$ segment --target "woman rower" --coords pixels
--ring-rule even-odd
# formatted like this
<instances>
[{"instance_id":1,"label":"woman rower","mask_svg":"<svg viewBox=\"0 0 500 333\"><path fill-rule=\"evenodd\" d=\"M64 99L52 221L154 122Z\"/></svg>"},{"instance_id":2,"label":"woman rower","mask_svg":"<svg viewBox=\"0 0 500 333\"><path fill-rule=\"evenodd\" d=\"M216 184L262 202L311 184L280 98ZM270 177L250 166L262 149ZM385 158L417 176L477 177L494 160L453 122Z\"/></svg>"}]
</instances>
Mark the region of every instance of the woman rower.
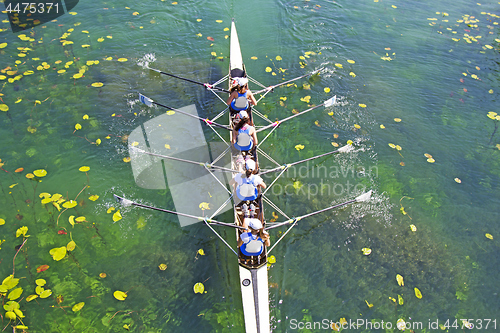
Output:
<instances>
[{"instance_id":1,"label":"woman rower","mask_svg":"<svg viewBox=\"0 0 500 333\"><path fill-rule=\"evenodd\" d=\"M250 109L250 105L257 105L257 102L251 91L248 88L248 78L236 78L237 85L230 95L227 103L231 108L233 112L236 112Z\"/></svg>"},{"instance_id":2,"label":"woman rower","mask_svg":"<svg viewBox=\"0 0 500 333\"><path fill-rule=\"evenodd\" d=\"M250 125L250 120L247 111L240 111L238 114L240 120L235 126L233 130L232 137L232 143L237 150L246 152L250 150L258 144L255 128Z\"/></svg>"},{"instance_id":3,"label":"woman rower","mask_svg":"<svg viewBox=\"0 0 500 333\"><path fill-rule=\"evenodd\" d=\"M256 162L251 159L247 159L245 165L246 170L245 173L239 173L231 180L231 184L235 191L238 198L243 201L251 201L256 200L259 194L259 189L265 189L266 185L263 181L261 177L255 174L254 173L256 169Z\"/></svg>"},{"instance_id":4,"label":"woman rower","mask_svg":"<svg viewBox=\"0 0 500 333\"><path fill-rule=\"evenodd\" d=\"M260 255L263 251L263 244L270 247L270 240L269 235L264 229L260 220L256 218L245 218L243 225L243 227L247 228L245 232L241 234L238 240L238 246L243 254L247 256L256 256Z\"/></svg>"}]
</instances>

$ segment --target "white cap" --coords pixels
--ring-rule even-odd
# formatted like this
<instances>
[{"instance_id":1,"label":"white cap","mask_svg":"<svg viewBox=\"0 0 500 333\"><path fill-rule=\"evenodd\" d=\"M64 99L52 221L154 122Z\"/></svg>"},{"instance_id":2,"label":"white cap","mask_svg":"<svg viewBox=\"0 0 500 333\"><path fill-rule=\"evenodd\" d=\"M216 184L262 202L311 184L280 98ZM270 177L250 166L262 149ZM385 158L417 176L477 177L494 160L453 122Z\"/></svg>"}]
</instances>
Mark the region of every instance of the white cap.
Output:
<instances>
[{"instance_id":1,"label":"white cap","mask_svg":"<svg viewBox=\"0 0 500 333\"><path fill-rule=\"evenodd\" d=\"M247 160L246 161L246 169L249 170L255 170L256 168L256 164L254 160L250 159L249 159Z\"/></svg>"},{"instance_id":2,"label":"white cap","mask_svg":"<svg viewBox=\"0 0 500 333\"><path fill-rule=\"evenodd\" d=\"M248 113L245 111L241 111L239 112L239 116L242 120L244 118L248 118Z\"/></svg>"},{"instance_id":3,"label":"white cap","mask_svg":"<svg viewBox=\"0 0 500 333\"><path fill-rule=\"evenodd\" d=\"M237 78L237 81L239 86L243 86L247 84L248 83L248 79L246 78Z\"/></svg>"},{"instance_id":4,"label":"white cap","mask_svg":"<svg viewBox=\"0 0 500 333\"><path fill-rule=\"evenodd\" d=\"M255 218L251 218L249 219L248 220L248 225L251 229L258 230L262 228L263 227L261 221Z\"/></svg>"}]
</instances>

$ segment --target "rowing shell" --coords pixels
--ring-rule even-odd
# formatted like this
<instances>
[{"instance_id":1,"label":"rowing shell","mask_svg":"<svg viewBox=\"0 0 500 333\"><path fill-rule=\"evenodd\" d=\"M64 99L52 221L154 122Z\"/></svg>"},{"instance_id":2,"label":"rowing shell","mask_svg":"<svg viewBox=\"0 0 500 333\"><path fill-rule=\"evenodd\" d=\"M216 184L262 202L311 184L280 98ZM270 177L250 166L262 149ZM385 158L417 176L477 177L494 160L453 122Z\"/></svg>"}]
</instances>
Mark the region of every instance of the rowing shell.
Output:
<instances>
[{"instance_id":1,"label":"rowing shell","mask_svg":"<svg viewBox=\"0 0 500 333\"><path fill-rule=\"evenodd\" d=\"M246 332L249 333L266 333L270 331L267 260L267 249L264 243L264 248L262 254L258 256L247 257L238 250L239 272ZM229 84L231 90L231 83L235 77L246 77L246 71L244 66L239 42L234 20L233 19L231 27L230 51ZM242 226L244 217L243 213L235 197L234 204L234 217L236 225ZM261 196L257 199L256 216L261 222L265 228L264 210ZM231 153L231 165L233 170L243 170L241 160L238 164L238 152ZM237 241L243 230L237 228L236 233ZM229 111L229 118L230 124L233 124L233 117ZM253 158L258 162L257 150ZM233 172L233 178L237 174ZM232 130L230 136L232 137L233 133Z\"/></svg>"},{"instance_id":2,"label":"rowing shell","mask_svg":"<svg viewBox=\"0 0 500 333\"><path fill-rule=\"evenodd\" d=\"M270 123L255 130L258 133L265 130L270 130L268 134L260 141L255 150L253 157L258 163L258 153L276 165L273 169L259 170L259 175L280 172L275 178L257 198L256 216L262 223L266 230L287 226L288 228L268 249L265 245L261 255L248 257L242 254L240 249L235 250L213 227L219 226L235 228L237 240L241 235L244 216L237 198L221 181L215 172L229 172L233 177L238 173L244 171L244 163L237 157L240 153L232 149L231 141L227 142L227 149L218 157L210 162L188 160L180 156L169 155L155 150L143 143L135 142L129 136L129 148L130 156L139 160L141 156L154 158L156 162L171 160L193 165L203 168L213 177L214 181L210 188L219 184L230 195L220 207L209 217L197 216L200 206L184 206L187 211L181 212L150 206L114 195L119 202L126 206L134 206L164 212L197 221L201 221L238 257L240 281L246 333L265 333L270 332L270 320L268 288L267 257L296 224L305 218L351 204L369 201L372 191L364 193L353 199L297 217L291 218L270 200L265 194L287 169L295 165L335 154L348 153L354 149L351 141L341 148L299 161L286 164L279 164L258 147L283 123L320 107L330 107L335 105L336 95L324 102L298 113L273 122L254 109L249 115L255 114ZM231 83L235 77L247 77L234 21L231 26L229 75L213 84L199 82L151 68L146 64L147 68L161 74L201 85L213 92L220 100L224 101L216 92L230 93ZM215 121L225 113L226 109L211 119L201 117L184 109L177 109L157 102L139 93L139 101L150 107L160 107L175 111L184 117L195 119L208 126L225 142L223 137L214 128L229 130L231 140L234 117L229 111L229 125L220 124ZM263 201L287 219L282 222L273 222L265 223ZM227 223L213 219L223 211L233 199L234 223ZM265 87L249 77L255 83L261 85L265 89L255 92L261 94L260 100L273 89L310 75L317 74L321 69L315 71L281 83L273 86ZM227 151L231 153L231 169L215 164L223 157ZM216 86L224 81L229 78L229 90ZM133 169L137 185L140 178ZM144 130L140 127L141 136ZM168 126L168 121L163 128Z\"/></svg>"}]
</instances>

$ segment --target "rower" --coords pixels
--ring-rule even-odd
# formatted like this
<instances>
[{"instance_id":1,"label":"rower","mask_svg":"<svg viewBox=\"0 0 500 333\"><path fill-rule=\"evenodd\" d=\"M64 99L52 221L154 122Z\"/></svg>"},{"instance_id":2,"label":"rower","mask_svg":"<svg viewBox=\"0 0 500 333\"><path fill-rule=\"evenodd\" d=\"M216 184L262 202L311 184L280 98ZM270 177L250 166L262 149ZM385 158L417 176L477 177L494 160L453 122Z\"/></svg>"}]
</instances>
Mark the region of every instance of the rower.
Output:
<instances>
[{"instance_id":1,"label":"rower","mask_svg":"<svg viewBox=\"0 0 500 333\"><path fill-rule=\"evenodd\" d=\"M262 253L264 248L263 245L270 246L270 242L269 235L264 229L262 224L260 220L256 218L245 218L243 225L246 229L246 232L242 233L238 241L238 246L243 254L247 256L257 256Z\"/></svg>"},{"instance_id":2,"label":"rower","mask_svg":"<svg viewBox=\"0 0 500 333\"><path fill-rule=\"evenodd\" d=\"M239 78L235 78L234 80L236 84L235 88L231 93L228 100L227 99L227 103L231 108L231 112L237 112L245 110L249 110L250 105L257 105L257 102L251 91L248 88L248 79L241 77Z\"/></svg>"},{"instance_id":3,"label":"rower","mask_svg":"<svg viewBox=\"0 0 500 333\"><path fill-rule=\"evenodd\" d=\"M263 189L267 188L261 177L253 173L256 171L256 162L251 159L247 159L245 165L246 173L238 173L231 181L233 188L236 187L235 191L238 198L243 201L252 201L258 198L259 192L259 188Z\"/></svg>"},{"instance_id":4,"label":"rower","mask_svg":"<svg viewBox=\"0 0 500 333\"><path fill-rule=\"evenodd\" d=\"M232 143L237 150L247 152L251 149L258 144L255 128L250 125L250 119L246 111L240 111L238 114L240 121L236 125L233 130L232 139Z\"/></svg>"}]
</instances>

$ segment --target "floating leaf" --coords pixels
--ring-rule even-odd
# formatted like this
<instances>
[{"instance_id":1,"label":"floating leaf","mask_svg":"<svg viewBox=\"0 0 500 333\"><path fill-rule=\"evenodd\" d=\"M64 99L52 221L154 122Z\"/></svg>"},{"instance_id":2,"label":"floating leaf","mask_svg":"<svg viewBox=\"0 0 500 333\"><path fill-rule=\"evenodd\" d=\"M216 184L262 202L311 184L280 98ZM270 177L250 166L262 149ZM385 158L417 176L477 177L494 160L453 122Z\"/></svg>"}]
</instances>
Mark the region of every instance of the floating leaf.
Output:
<instances>
[{"instance_id":1,"label":"floating leaf","mask_svg":"<svg viewBox=\"0 0 500 333\"><path fill-rule=\"evenodd\" d=\"M79 171L84 172L86 172L90 170L90 167L86 166L83 166L79 168Z\"/></svg>"},{"instance_id":2,"label":"floating leaf","mask_svg":"<svg viewBox=\"0 0 500 333\"><path fill-rule=\"evenodd\" d=\"M328 93L332 90L328 87L325 87L324 90L325 93Z\"/></svg>"},{"instance_id":3,"label":"floating leaf","mask_svg":"<svg viewBox=\"0 0 500 333\"><path fill-rule=\"evenodd\" d=\"M347 60L348 63L353 64L356 62L353 60Z\"/></svg>"},{"instance_id":4,"label":"floating leaf","mask_svg":"<svg viewBox=\"0 0 500 333\"><path fill-rule=\"evenodd\" d=\"M268 258L268 262L271 264L272 264L276 263L276 259L274 255L272 255Z\"/></svg>"},{"instance_id":5,"label":"floating leaf","mask_svg":"<svg viewBox=\"0 0 500 333\"><path fill-rule=\"evenodd\" d=\"M389 299L395 303L396 303L396 299L392 297L389 297Z\"/></svg>"},{"instance_id":6,"label":"floating leaf","mask_svg":"<svg viewBox=\"0 0 500 333\"><path fill-rule=\"evenodd\" d=\"M403 300L402 296L398 295L398 301L399 305L403 305L404 303L404 298Z\"/></svg>"},{"instance_id":7,"label":"floating leaf","mask_svg":"<svg viewBox=\"0 0 500 333\"><path fill-rule=\"evenodd\" d=\"M120 62L125 62L129 60L126 58L118 58L120 59L116 59Z\"/></svg>"},{"instance_id":8,"label":"floating leaf","mask_svg":"<svg viewBox=\"0 0 500 333\"><path fill-rule=\"evenodd\" d=\"M37 279L35 282L37 286L44 286L46 284L46 280L44 279Z\"/></svg>"},{"instance_id":9,"label":"floating leaf","mask_svg":"<svg viewBox=\"0 0 500 333\"><path fill-rule=\"evenodd\" d=\"M88 200L95 201L99 198L99 195L92 195L88 198L90 199Z\"/></svg>"},{"instance_id":10,"label":"floating leaf","mask_svg":"<svg viewBox=\"0 0 500 333\"><path fill-rule=\"evenodd\" d=\"M360 107L365 108L367 107L366 104L361 104L363 103L359 104Z\"/></svg>"},{"instance_id":11,"label":"floating leaf","mask_svg":"<svg viewBox=\"0 0 500 333\"><path fill-rule=\"evenodd\" d=\"M52 256L55 261L59 261L63 259L66 256L67 250L65 246L57 248L55 248L51 249L49 252L50 256L51 254Z\"/></svg>"},{"instance_id":12,"label":"floating leaf","mask_svg":"<svg viewBox=\"0 0 500 333\"><path fill-rule=\"evenodd\" d=\"M197 252L197 254L199 254L203 256L204 254L205 256L205 253L203 249L199 249Z\"/></svg>"},{"instance_id":13,"label":"floating leaf","mask_svg":"<svg viewBox=\"0 0 500 333\"><path fill-rule=\"evenodd\" d=\"M357 124L354 124L354 128L359 129L361 128L361 126Z\"/></svg>"},{"instance_id":14,"label":"floating leaf","mask_svg":"<svg viewBox=\"0 0 500 333\"><path fill-rule=\"evenodd\" d=\"M493 236L491 234L487 233L486 232L485 237L491 240L493 240Z\"/></svg>"},{"instance_id":15,"label":"floating leaf","mask_svg":"<svg viewBox=\"0 0 500 333\"><path fill-rule=\"evenodd\" d=\"M161 264L158 266L160 270L165 271L167 269L167 265L162 263L163 264Z\"/></svg>"},{"instance_id":16,"label":"floating leaf","mask_svg":"<svg viewBox=\"0 0 500 333\"><path fill-rule=\"evenodd\" d=\"M7 298L10 300L15 300L20 297L21 293L22 295L23 289L20 287L13 290L8 294Z\"/></svg>"},{"instance_id":17,"label":"floating leaf","mask_svg":"<svg viewBox=\"0 0 500 333\"><path fill-rule=\"evenodd\" d=\"M394 121L396 122L400 122L403 121L399 118L394 118Z\"/></svg>"},{"instance_id":18,"label":"floating leaf","mask_svg":"<svg viewBox=\"0 0 500 333\"><path fill-rule=\"evenodd\" d=\"M39 298L48 298L51 294L52 296L52 291L49 289L45 289L47 290L42 291L39 296L41 297Z\"/></svg>"},{"instance_id":19,"label":"floating leaf","mask_svg":"<svg viewBox=\"0 0 500 333\"><path fill-rule=\"evenodd\" d=\"M174 115L175 113L175 111L171 110L170 110L165 113L168 115Z\"/></svg>"},{"instance_id":20,"label":"floating leaf","mask_svg":"<svg viewBox=\"0 0 500 333\"><path fill-rule=\"evenodd\" d=\"M29 237L29 235L26 235L27 231L28 231L28 227L26 226L24 226L16 230L16 237L18 237L22 235L24 237Z\"/></svg>"},{"instance_id":21,"label":"floating leaf","mask_svg":"<svg viewBox=\"0 0 500 333\"><path fill-rule=\"evenodd\" d=\"M380 126L381 129L385 129L385 127L382 123Z\"/></svg>"},{"instance_id":22,"label":"floating leaf","mask_svg":"<svg viewBox=\"0 0 500 333\"><path fill-rule=\"evenodd\" d=\"M11 320L15 320L16 318L16 314L14 312L10 311L6 312L5 316L9 319Z\"/></svg>"},{"instance_id":23,"label":"floating leaf","mask_svg":"<svg viewBox=\"0 0 500 333\"><path fill-rule=\"evenodd\" d=\"M61 205L65 208L69 209L74 207L77 206L78 203L74 200L70 200L65 202Z\"/></svg>"},{"instance_id":24,"label":"floating leaf","mask_svg":"<svg viewBox=\"0 0 500 333\"><path fill-rule=\"evenodd\" d=\"M414 289L416 297L420 299L422 298L422 295L419 289L415 287Z\"/></svg>"},{"instance_id":25,"label":"floating leaf","mask_svg":"<svg viewBox=\"0 0 500 333\"><path fill-rule=\"evenodd\" d=\"M397 320L397 328L402 331L404 331L406 328L406 322L401 318Z\"/></svg>"},{"instance_id":26,"label":"floating leaf","mask_svg":"<svg viewBox=\"0 0 500 333\"><path fill-rule=\"evenodd\" d=\"M3 280L2 285L3 286L7 288L7 290L9 290L15 287L19 283L19 279L18 278L14 278L13 275L9 275L8 277Z\"/></svg>"},{"instance_id":27,"label":"floating leaf","mask_svg":"<svg viewBox=\"0 0 500 333\"><path fill-rule=\"evenodd\" d=\"M282 59L282 57L280 56L276 56L276 60L279 61L283 60Z\"/></svg>"},{"instance_id":28,"label":"floating leaf","mask_svg":"<svg viewBox=\"0 0 500 333\"><path fill-rule=\"evenodd\" d=\"M203 202L199 204L199 208L202 210L210 210L209 203L205 202Z\"/></svg>"},{"instance_id":29,"label":"floating leaf","mask_svg":"<svg viewBox=\"0 0 500 333\"><path fill-rule=\"evenodd\" d=\"M304 145L299 144L295 146L295 148L298 152L299 151L305 148Z\"/></svg>"},{"instance_id":30,"label":"floating leaf","mask_svg":"<svg viewBox=\"0 0 500 333\"><path fill-rule=\"evenodd\" d=\"M194 289L194 293L198 293L203 294L204 290L204 285L201 283L199 282L195 284L193 288Z\"/></svg>"},{"instance_id":31,"label":"floating leaf","mask_svg":"<svg viewBox=\"0 0 500 333\"><path fill-rule=\"evenodd\" d=\"M101 82L95 82L90 85L93 87L102 87L104 84Z\"/></svg>"},{"instance_id":32,"label":"floating leaf","mask_svg":"<svg viewBox=\"0 0 500 333\"><path fill-rule=\"evenodd\" d=\"M115 208L113 207L109 207L111 208L108 208L107 212L108 214L115 210Z\"/></svg>"},{"instance_id":33,"label":"floating leaf","mask_svg":"<svg viewBox=\"0 0 500 333\"><path fill-rule=\"evenodd\" d=\"M411 226L410 224L410 228L412 232L416 232L417 230L416 226L412 224Z\"/></svg>"},{"instance_id":34,"label":"floating leaf","mask_svg":"<svg viewBox=\"0 0 500 333\"><path fill-rule=\"evenodd\" d=\"M122 216L119 209L118 211L113 214L113 221L116 222L122 219Z\"/></svg>"},{"instance_id":35,"label":"floating leaf","mask_svg":"<svg viewBox=\"0 0 500 333\"><path fill-rule=\"evenodd\" d=\"M5 224L5 220L1 218L0 219L0 225L4 225Z\"/></svg>"},{"instance_id":36,"label":"floating leaf","mask_svg":"<svg viewBox=\"0 0 500 333\"><path fill-rule=\"evenodd\" d=\"M343 68L343 65L339 63L335 63L335 66L339 68Z\"/></svg>"},{"instance_id":37,"label":"floating leaf","mask_svg":"<svg viewBox=\"0 0 500 333\"><path fill-rule=\"evenodd\" d=\"M393 148L397 148L395 147L397 146L392 143L387 144L392 148L395 149Z\"/></svg>"},{"instance_id":38,"label":"floating leaf","mask_svg":"<svg viewBox=\"0 0 500 333\"><path fill-rule=\"evenodd\" d=\"M455 182L459 183L463 182L458 178L453 179L455 180Z\"/></svg>"},{"instance_id":39,"label":"floating leaf","mask_svg":"<svg viewBox=\"0 0 500 333\"><path fill-rule=\"evenodd\" d=\"M332 146L337 147L339 147L339 144L336 142L331 142Z\"/></svg>"},{"instance_id":40,"label":"floating leaf","mask_svg":"<svg viewBox=\"0 0 500 333\"><path fill-rule=\"evenodd\" d=\"M40 178L45 176L47 175L47 171L43 169L41 169L33 171L33 173L35 176Z\"/></svg>"},{"instance_id":41,"label":"floating leaf","mask_svg":"<svg viewBox=\"0 0 500 333\"><path fill-rule=\"evenodd\" d=\"M72 251L76 248L76 244L73 240L69 242L66 247L67 249L67 251Z\"/></svg>"},{"instance_id":42,"label":"floating leaf","mask_svg":"<svg viewBox=\"0 0 500 333\"><path fill-rule=\"evenodd\" d=\"M74 312L77 312L81 310L84 307L85 303L86 302L81 302L76 304L72 307L72 311Z\"/></svg>"},{"instance_id":43,"label":"floating leaf","mask_svg":"<svg viewBox=\"0 0 500 333\"><path fill-rule=\"evenodd\" d=\"M427 158L432 158L432 155L431 155L427 153L423 155Z\"/></svg>"},{"instance_id":44,"label":"floating leaf","mask_svg":"<svg viewBox=\"0 0 500 333\"><path fill-rule=\"evenodd\" d=\"M300 99L300 100L306 103L309 103L311 98L311 96L306 96Z\"/></svg>"},{"instance_id":45,"label":"floating leaf","mask_svg":"<svg viewBox=\"0 0 500 333\"><path fill-rule=\"evenodd\" d=\"M349 75L353 77L356 77L356 74L354 72L350 72Z\"/></svg>"},{"instance_id":46,"label":"floating leaf","mask_svg":"<svg viewBox=\"0 0 500 333\"><path fill-rule=\"evenodd\" d=\"M373 304L370 304L366 299L365 301L366 303L369 308L372 308L373 306Z\"/></svg>"},{"instance_id":47,"label":"floating leaf","mask_svg":"<svg viewBox=\"0 0 500 333\"><path fill-rule=\"evenodd\" d=\"M47 270L50 266L45 264L44 265L40 265L36 270L38 274L39 273Z\"/></svg>"},{"instance_id":48,"label":"floating leaf","mask_svg":"<svg viewBox=\"0 0 500 333\"><path fill-rule=\"evenodd\" d=\"M23 171L25 169L23 168L19 168L14 171L17 173L19 173Z\"/></svg>"},{"instance_id":49,"label":"floating leaf","mask_svg":"<svg viewBox=\"0 0 500 333\"><path fill-rule=\"evenodd\" d=\"M0 104L0 111L8 112L7 111L9 110L9 107L5 104Z\"/></svg>"},{"instance_id":50,"label":"floating leaf","mask_svg":"<svg viewBox=\"0 0 500 333\"><path fill-rule=\"evenodd\" d=\"M436 162L435 161L433 158L429 158L428 157L427 162L432 163Z\"/></svg>"},{"instance_id":51,"label":"floating leaf","mask_svg":"<svg viewBox=\"0 0 500 333\"><path fill-rule=\"evenodd\" d=\"M99 274L99 277L104 278L108 277L107 276L107 274L103 272Z\"/></svg>"},{"instance_id":52,"label":"floating leaf","mask_svg":"<svg viewBox=\"0 0 500 333\"><path fill-rule=\"evenodd\" d=\"M26 298L26 301L29 302L39 297L38 295L34 294L31 295Z\"/></svg>"},{"instance_id":53,"label":"floating leaf","mask_svg":"<svg viewBox=\"0 0 500 333\"><path fill-rule=\"evenodd\" d=\"M41 294L44 290L45 289L41 286L37 286L35 289L35 291L38 295Z\"/></svg>"},{"instance_id":54,"label":"floating leaf","mask_svg":"<svg viewBox=\"0 0 500 333\"><path fill-rule=\"evenodd\" d=\"M268 72L272 72L272 68L270 67L266 67L265 71Z\"/></svg>"},{"instance_id":55,"label":"floating leaf","mask_svg":"<svg viewBox=\"0 0 500 333\"><path fill-rule=\"evenodd\" d=\"M84 216L81 216L77 218L74 220L77 222L84 222L86 220Z\"/></svg>"},{"instance_id":56,"label":"floating leaf","mask_svg":"<svg viewBox=\"0 0 500 333\"><path fill-rule=\"evenodd\" d=\"M362 248L362 253L367 256L370 254L371 254L372 250L369 248Z\"/></svg>"},{"instance_id":57,"label":"floating leaf","mask_svg":"<svg viewBox=\"0 0 500 333\"><path fill-rule=\"evenodd\" d=\"M83 127L78 123L76 124L75 125L75 130L79 130Z\"/></svg>"},{"instance_id":58,"label":"floating leaf","mask_svg":"<svg viewBox=\"0 0 500 333\"><path fill-rule=\"evenodd\" d=\"M128 163L132 160L131 159L130 157L125 157L124 159L123 157L123 162Z\"/></svg>"},{"instance_id":59,"label":"floating leaf","mask_svg":"<svg viewBox=\"0 0 500 333\"><path fill-rule=\"evenodd\" d=\"M396 279L397 281L399 286L404 286L404 281L403 277L399 274L396 275Z\"/></svg>"},{"instance_id":60,"label":"floating leaf","mask_svg":"<svg viewBox=\"0 0 500 333\"><path fill-rule=\"evenodd\" d=\"M118 290L114 292L113 295L117 300L123 301L127 298L128 294L122 291L118 291Z\"/></svg>"}]
</instances>

